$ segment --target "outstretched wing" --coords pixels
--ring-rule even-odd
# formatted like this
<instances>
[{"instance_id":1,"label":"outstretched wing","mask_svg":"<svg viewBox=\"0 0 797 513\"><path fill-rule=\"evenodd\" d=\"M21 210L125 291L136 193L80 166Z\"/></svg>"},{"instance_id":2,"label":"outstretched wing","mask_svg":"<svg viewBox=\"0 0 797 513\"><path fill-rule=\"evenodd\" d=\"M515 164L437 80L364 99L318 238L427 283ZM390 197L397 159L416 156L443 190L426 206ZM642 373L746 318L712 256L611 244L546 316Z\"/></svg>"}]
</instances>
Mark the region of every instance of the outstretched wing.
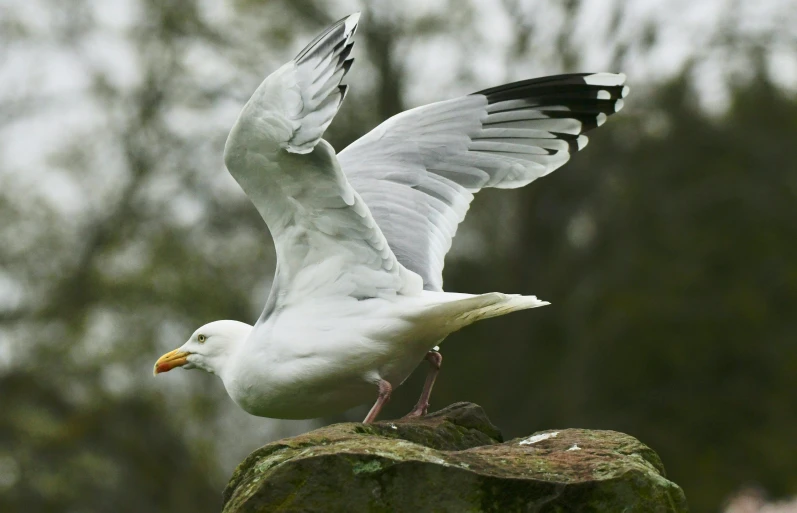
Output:
<instances>
[{"instance_id":1,"label":"outstretched wing","mask_svg":"<svg viewBox=\"0 0 797 513\"><path fill-rule=\"evenodd\" d=\"M338 158L350 182L366 202L399 262L421 276L426 290L441 290L444 259L459 224L464 218L474 193L485 187L510 188L521 187L563 165L573 152L580 150L588 143L583 133L602 124L608 116L620 110L628 91L623 74L597 73L560 75L522 81L485 90L474 94L413 109L392 117L341 152Z\"/></svg>"},{"instance_id":2,"label":"outstretched wing","mask_svg":"<svg viewBox=\"0 0 797 513\"><path fill-rule=\"evenodd\" d=\"M350 185L341 170L332 148L321 136L336 113L345 95L346 87L339 84L353 62L349 55L358 18L356 14L338 21L312 42L294 59L265 79L245 106L230 133L225 148L225 164L266 222L275 242L277 257L277 272L264 316L273 308L320 296L350 296L360 299L421 289L421 280L398 263L365 203Z\"/></svg>"}]
</instances>

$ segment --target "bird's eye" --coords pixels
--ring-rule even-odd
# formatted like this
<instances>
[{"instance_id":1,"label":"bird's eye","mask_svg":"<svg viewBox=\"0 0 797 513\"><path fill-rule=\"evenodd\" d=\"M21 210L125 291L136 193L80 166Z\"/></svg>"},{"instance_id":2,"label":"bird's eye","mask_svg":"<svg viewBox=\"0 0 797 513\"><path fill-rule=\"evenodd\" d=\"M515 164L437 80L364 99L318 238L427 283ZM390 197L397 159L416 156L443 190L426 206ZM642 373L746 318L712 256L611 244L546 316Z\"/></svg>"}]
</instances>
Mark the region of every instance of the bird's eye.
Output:
<instances>
[{"instance_id":1,"label":"bird's eye","mask_svg":"<svg viewBox=\"0 0 797 513\"><path fill-rule=\"evenodd\" d=\"M200 333L197 337L197 339L199 343L203 343L205 342L207 337L205 335L201 334Z\"/></svg>"}]
</instances>

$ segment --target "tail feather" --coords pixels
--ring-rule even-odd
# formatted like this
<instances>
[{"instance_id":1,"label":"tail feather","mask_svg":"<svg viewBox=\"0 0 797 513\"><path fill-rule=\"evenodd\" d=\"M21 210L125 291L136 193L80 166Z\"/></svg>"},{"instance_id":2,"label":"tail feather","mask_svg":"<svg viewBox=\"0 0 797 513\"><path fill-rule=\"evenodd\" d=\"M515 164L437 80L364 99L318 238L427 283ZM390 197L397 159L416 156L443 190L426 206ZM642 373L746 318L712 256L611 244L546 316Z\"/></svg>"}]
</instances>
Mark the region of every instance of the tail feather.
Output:
<instances>
[{"instance_id":1,"label":"tail feather","mask_svg":"<svg viewBox=\"0 0 797 513\"><path fill-rule=\"evenodd\" d=\"M477 306L475 309L462 313L458 319L465 323L463 327L477 321L507 314L517 311L527 309L548 305L549 302L540 300L535 296L526 296L515 294L505 294L495 292L476 296L482 304Z\"/></svg>"},{"instance_id":2,"label":"tail feather","mask_svg":"<svg viewBox=\"0 0 797 513\"><path fill-rule=\"evenodd\" d=\"M529 296L493 292L475 296L460 294L442 293L449 300L435 305L428 311L429 315L448 324L452 332L465 327L477 321L499 316L513 312L548 305L549 302L540 300L535 296Z\"/></svg>"}]
</instances>

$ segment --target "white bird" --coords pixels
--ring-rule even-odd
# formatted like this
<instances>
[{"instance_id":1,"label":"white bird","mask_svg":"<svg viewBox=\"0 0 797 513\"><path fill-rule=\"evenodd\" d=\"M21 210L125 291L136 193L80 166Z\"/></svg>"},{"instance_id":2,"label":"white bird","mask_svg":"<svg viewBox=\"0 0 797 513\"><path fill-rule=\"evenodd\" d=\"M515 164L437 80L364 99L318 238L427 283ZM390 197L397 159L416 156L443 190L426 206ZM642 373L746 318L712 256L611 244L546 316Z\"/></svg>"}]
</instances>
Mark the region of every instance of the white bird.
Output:
<instances>
[{"instance_id":1,"label":"white bird","mask_svg":"<svg viewBox=\"0 0 797 513\"><path fill-rule=\"evenodd\" d=\"M359 14L350 15L331 26L290 61L265 79L242 110L226 141L224 162L267 224L276 246L277 269L264 311L254 326L230 320L215 321L196 330L185 344L160 358L155 365L155 375L177 367L201 369L220 376L230 397L244 410L256 416L291 419L315 418L340 412L377 398L364 422L372 423L395 388L426 358L431 366L421 397L409 416L424 415L442 358L436 347L447 335L479 320L549 304L532 296L491 293L476 295L443 292L442 286L443 259L475 193L485 187L519 188L559 167L588 142L584 132L602 124L610 114L619 111L628 92L623 73L568 74L522 81L406 111L391 118L338 154L322 137L343 101L348 87L340 83L354 61L350 56Z\"/></svg>"}]
</instances>

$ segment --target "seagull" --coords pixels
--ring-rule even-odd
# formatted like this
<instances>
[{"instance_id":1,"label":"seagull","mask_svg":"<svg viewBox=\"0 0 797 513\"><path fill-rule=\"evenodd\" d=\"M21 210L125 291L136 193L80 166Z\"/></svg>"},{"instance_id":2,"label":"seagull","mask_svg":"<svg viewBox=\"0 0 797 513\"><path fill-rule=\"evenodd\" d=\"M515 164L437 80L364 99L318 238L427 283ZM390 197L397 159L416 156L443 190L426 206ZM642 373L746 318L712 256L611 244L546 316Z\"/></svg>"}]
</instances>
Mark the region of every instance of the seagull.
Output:
<instances>
[{"instance_id":1,"label":"seagull","mask_svg":"<svg viewBox=\"0 0 797 513\"><path fill-rule=\"evenodd\" d=\"M588 143L584 132L603 124L608 116L620 110L629 91L623 74L605 73L565 74L519 81L406 111L389 119L339 153L322 137L346 97L347 86L340 83L352 65L351 50L359 16L357 12L340 20L321 33L292 60L267 77L244 106L229 135L224 150L224 163L267 224L276 248L276 272L264 310L254 325L231 320L214 321L196 330L185 344L156 360L155 375L177 368L200 369L219 376L232 400L251 415L285 419L317 418L338 413L376 399L363 423L373 423L395 389L425 360L430 368L419 400L407 417L425 416L442 359L437 347L450 334L477 321L549 304L532 296L499 293L471 294L444 292L441 284L444 258L476 192L484 188L519 188L553 171Z\"/></svg>"}]
</instances>

